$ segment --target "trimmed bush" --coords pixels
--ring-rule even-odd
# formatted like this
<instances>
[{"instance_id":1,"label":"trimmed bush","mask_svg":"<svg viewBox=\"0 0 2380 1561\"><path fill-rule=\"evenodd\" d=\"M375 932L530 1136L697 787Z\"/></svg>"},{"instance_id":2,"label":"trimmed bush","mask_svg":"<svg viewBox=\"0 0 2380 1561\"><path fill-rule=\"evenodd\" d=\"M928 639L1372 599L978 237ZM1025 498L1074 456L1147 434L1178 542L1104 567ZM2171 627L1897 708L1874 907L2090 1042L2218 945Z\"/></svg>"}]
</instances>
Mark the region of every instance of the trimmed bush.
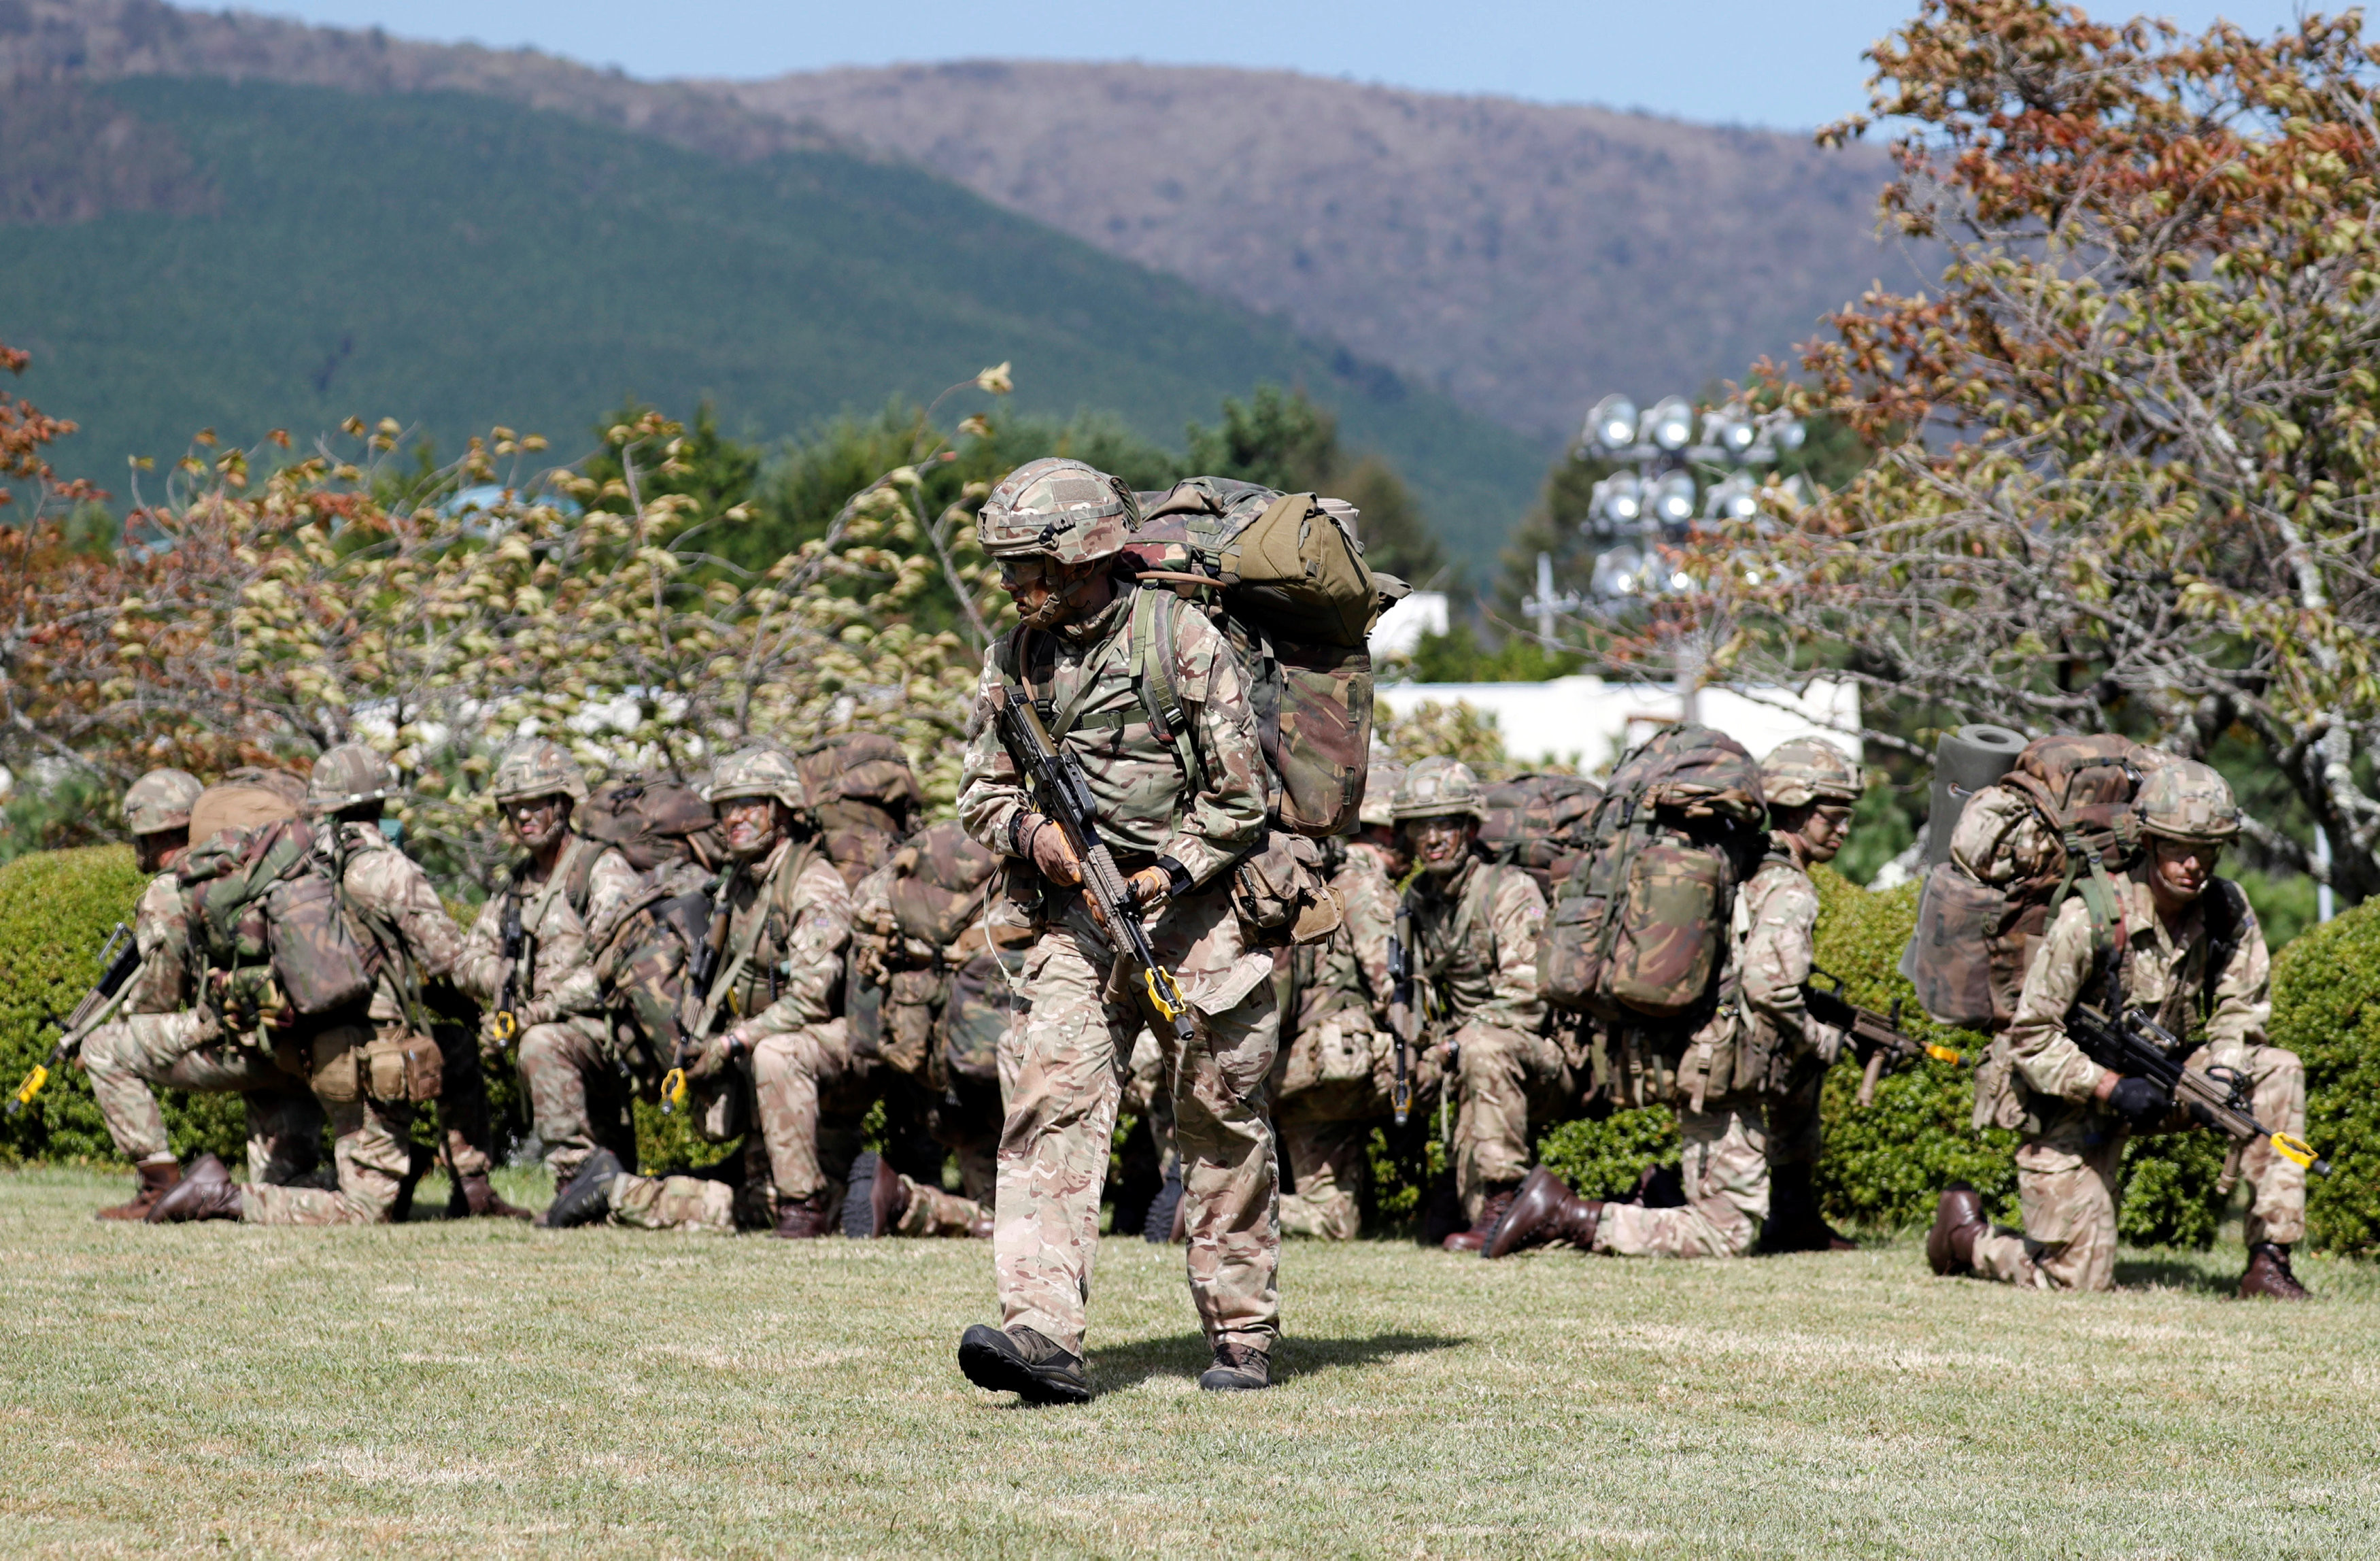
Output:
<instances>
[{"instance_id":1,"label":"trimmed bush","mask_svg":"<svg viewBox=\"0 0 2380 1561\"><path fill-rule=\"evenodd\" d=\"M2332 1177L2311 1180L2308 1231L2314 1244L2328 1250L2368 1257L2380 1248L2380 902L2367 902L2329 922L2307 929L2275 957L2272 1041L2298 1055L2307 1068L2309 1140L2335 1166Z\"/></svg>"},{"instance_id":2,"label":"trimmed bush","mask_svg":"<svg viewBox=\"0 0 2380 1561\"><path fill-rule=\"evenodd\" d=\"M1560 1124L1539 1140L1536 1158L1584 1199L1607 1200L1625 1196L1634 1190L1645 1166L1677 1161L1681 1141L1675 1117L1667 1108L1656 1106L1642 1110L1619 1111L1602 1118L1582 1118Z\"/></svg>"},{"instance_id":3,"label":"trimmed bush","mask_svg":"<svg viewBox=\"0 0 2380 1561\"><path fill-rule=\"evenodd\" d=\"M98 954L116 921L129 921L145 884L128 847L115 846L30 854L0 867L0 1073L11 1093L31 1067L45 1060L58 1035L44 1015L66 1016L100 975ZM17 1116L0 1116L0 1157L14 1163L28 1160L115 1160L116 1153L82 1070L69 1064L53 1076L32 1106ZM159 1095L176 1152L185 1158L211 1150L237 1164L245 1147L245 1116L237 1099L166 1091Z\"/></svg>"}]
</instances>

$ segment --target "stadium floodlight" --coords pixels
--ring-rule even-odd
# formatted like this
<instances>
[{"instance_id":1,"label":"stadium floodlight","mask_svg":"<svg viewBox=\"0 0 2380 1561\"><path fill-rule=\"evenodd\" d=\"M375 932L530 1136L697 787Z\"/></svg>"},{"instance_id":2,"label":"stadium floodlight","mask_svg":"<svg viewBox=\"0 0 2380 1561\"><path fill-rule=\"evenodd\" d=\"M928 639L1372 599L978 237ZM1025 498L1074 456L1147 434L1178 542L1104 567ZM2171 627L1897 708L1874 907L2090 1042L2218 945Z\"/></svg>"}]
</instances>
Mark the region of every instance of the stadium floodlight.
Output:
<instances>
[{"instance_id":1,"label":"stadium floodlight","mask_svg":"<svg viewBox=\"0 0 2380 1561\"><path fill-rule=\"evenodd\" d=\"M1741 404L1731 404L1707 415L1705 421L1705 443L1717 447L1731 458L1741 460L1749 457L1758 440L1759 430L1749 409Z\"/></svg>"},{"instance_id":2,"label":"stadium floodlight","mask_svg":"<svg viewBox=\"0 0 2380 1561\"><path fill-rule=\"evenodd\" d=\"M1644 557L1633 548L1621 546L1597 556L1592 575L1592 589L1595 595L1606 599L1624 599L1638 593L1645 565Z\"/></svg>"},{"instance_id":3,"label":"stadium floodlight","mask_svg":"<svg viewBox=\"0 0 2380 1561\"><path fill-rule=\"evenodd\" d=\"M1604 479L1596 484L1591 495L1590 513L1606 530L1623 532L1632 531L1641 525L1644 513L1644 486L1634 473L1621 472Z\"/></svg>"},{"instance_id":4,"label":"stadium floodlight","mask_svg":"<svg viewBox=\"0 0 2380 1561\"><path fill-rule=\"evenodd\" d=\"M1800 449L1807 437L1804 424L1798 419L1786 418L1779 421L1769 430L1769 439L1780 452L1790 453Z\"/></svg>"},{"instance_id":5,"label":"stadium floodlight","mask_svg":"<svg viewBox=\"0 0 2380 1561\"><path fill-rule=\"evenodd\" d=\"M1639 414L1637 407L1629 396L1615 394L1603 397L1591 411L1585 431L1584 443L1609 452L1618 452L1628 448L1634 444Z\"/></svg>"},{"instance_id":6,"label":"stadium floodlight","mask_svg":"<svg viewBox=\"0 0 2380 1561\"><path fill-rule=\"evenodd\" d=\"M1694 432L1693 409L1683 397L1669 396L1657 403L1644 418L1640 432L1644 440L1671 454L1684 449L1692 440Z\"/></svg>"},{"instance_id":7,"label":"stadium floodlight","mask_svg":"<svg viewBox=\"0 0 2380 1561\"><path fill-rule=\"evenodd\" d=\"M1712 486L1706 494L1704 513L1706 519L1742 524L1756 519L1762 511L1759 494L1749 474L1739 471Z\"/></svg>"},{"instance_id":8,"label":"stadium floodlight","mask_svg":"<svg viewBox=\"0 0 2380 1561\"><path fill-rule=\"evenodd\" d=\"M1652 486L1649 506L1654 518L1666 528L1682 529L1694 520L1695 510L1695 485L1693 477L1685 471L1672 471L1657 480Z\"/></svg>"}]
</instances>

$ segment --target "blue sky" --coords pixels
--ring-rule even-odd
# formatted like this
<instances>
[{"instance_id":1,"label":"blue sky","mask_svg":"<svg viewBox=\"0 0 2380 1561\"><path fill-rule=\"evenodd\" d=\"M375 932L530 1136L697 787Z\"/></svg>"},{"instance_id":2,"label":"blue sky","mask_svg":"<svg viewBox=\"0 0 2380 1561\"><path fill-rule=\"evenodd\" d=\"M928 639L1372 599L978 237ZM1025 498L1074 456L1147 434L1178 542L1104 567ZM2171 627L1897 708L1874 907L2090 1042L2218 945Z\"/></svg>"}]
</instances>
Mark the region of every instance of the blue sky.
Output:
<instances>
[{"instance_id":1,"label":"blue sky","mask_svg":"<svg viewBox=\"0 0 2380 1561\"><path fill-rule=\"evenodd\" d=\"M1605 0L1202 0L1194 4L1119 4L1104 0L914 0L875 5L786 0L249 0L254 7L339 26L380 25L401 36L535 47L638 75L758 77L835 66L989 57L1085 58L1281 67L1432 90L1641 108L1689 119L1801 129L1840 116L1864 105L1864 47L1914 11L1914 0L1731 0L1622 5ZM2298 7L2282 0L2159 6L2155 13L2198 28L2220 14L2258 31L2288 24Z\"/></svg>"}]
</instances>

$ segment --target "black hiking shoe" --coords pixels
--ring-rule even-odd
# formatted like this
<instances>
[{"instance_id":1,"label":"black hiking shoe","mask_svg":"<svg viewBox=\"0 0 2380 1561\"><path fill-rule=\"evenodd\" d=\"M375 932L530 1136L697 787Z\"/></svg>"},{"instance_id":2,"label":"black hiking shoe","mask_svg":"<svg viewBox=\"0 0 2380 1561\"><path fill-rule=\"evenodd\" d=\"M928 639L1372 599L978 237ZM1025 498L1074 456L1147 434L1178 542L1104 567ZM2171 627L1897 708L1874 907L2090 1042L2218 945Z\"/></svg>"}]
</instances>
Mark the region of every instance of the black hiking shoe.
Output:
<instances>
[{"instance_id":1,"label":"black hiking shoe","mask_svg":"<svg viewBox=\"0 0 2380 1561\"><path fill-rule=\"evenodd\" d=\"M965 1331L957 1351L961 1370L972 1384L990 1392L1014 1392L1030 1406L1087 1403L1091 1396L1082 1359L1064 1350L1031 1328L1020 1327L1005 1331L977 1323Z\"/></svg>"},{"instance_id":2,"label":"black hiking shoe","mask_svg":"<svg viewBox=\"0 0 2380 1561\"><path fill-rule=\"evenodd\" d=\"M620 1160L609 1149L598 1149L557 1194L552 1204L535 1220L543 1228L565 1228L601 1222L610 1211L609 1193L612 1183L625 1171Z\"/></svg>"},{"instance_id":3,"label":"black hiking shoe","mask_svg":"<svg viewBox=\"0 0 2380 1561\"><path fill-rule=\"evenodd\" d=\"M1268 1355L1263 1351L1226 1342L1215 1348L1213 1364L1198 1378L1198 1385L1203 1391L1224 1392L1262 1390L1272 1386Z\"/></svg>"},{"instance_id":4,"label":"black hiking shoe","mask_svg":"<svg viewBox=\"0 0 2380 1561\"><path fill-rule=\"evenodd\" d=\"M1184 1197L1184 1189L1179 1166L1167 1173L1160 1190L1149 1205L1143 1221L1142 1233L1145 1239L1151 1244L1168 1244L1179 1238L1174 1233Z\"/></svg>"}]
</instances>

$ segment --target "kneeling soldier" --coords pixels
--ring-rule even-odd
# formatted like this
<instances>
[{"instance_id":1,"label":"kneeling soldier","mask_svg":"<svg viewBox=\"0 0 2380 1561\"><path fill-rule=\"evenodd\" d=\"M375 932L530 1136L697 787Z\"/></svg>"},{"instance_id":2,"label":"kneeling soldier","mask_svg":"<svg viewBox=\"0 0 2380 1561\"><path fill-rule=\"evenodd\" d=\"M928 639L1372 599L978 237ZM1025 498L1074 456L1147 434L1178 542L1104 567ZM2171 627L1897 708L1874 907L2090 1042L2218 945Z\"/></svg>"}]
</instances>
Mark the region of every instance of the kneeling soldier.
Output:
<instances>
[{"instance_id":1,"label":"kneeling soldier","mask_svg":"<svg viewBox=\"0 0 2380 1561\"><path fill-rule=\"evenodd\" d=\"M2121 1076L2086 1056L2066 1030L2077 1003L2098 1003L2118 1020L2127 1006L2145 1012L2174 1037L2186 1036L2194 1018L2201 1030L2184 1062L2195 1069L2234 1068L2251 1083L2253 1116L2271 1132L2301 1137L2305 1119L2304 1071L2296 1055L2263 1043L2269 1010L2269 953L2253 913L2238 884L2213 875L2222 849L2240 829L2229 785L2205 764L2176 761L2145 776L2133 807L2144 846L2132 870L2114 882L2118 925L2097 933L2085 895L2069 897L2033 957L2010 1026L1977 1073L1978 1119L2022 1133L2016 1156L2022 1234L1991 1228L1973 1189L1958 1184L1943 1192L1926 1250L1933 1269L2045 1288L2099 1290L2113 1288L2122 1147L2132 1133L2180 1129L2192 1124L2160 1086L2144 1078ZM2289 1264L2289 1246L2304 1233L2305 1169L2261 1139L2245 1146L2237 1166L2255 1192L2245 1224L2250 1260L2239 1287L2241 1297L2305 1299Z\"/></svg>"}]
</instances>

